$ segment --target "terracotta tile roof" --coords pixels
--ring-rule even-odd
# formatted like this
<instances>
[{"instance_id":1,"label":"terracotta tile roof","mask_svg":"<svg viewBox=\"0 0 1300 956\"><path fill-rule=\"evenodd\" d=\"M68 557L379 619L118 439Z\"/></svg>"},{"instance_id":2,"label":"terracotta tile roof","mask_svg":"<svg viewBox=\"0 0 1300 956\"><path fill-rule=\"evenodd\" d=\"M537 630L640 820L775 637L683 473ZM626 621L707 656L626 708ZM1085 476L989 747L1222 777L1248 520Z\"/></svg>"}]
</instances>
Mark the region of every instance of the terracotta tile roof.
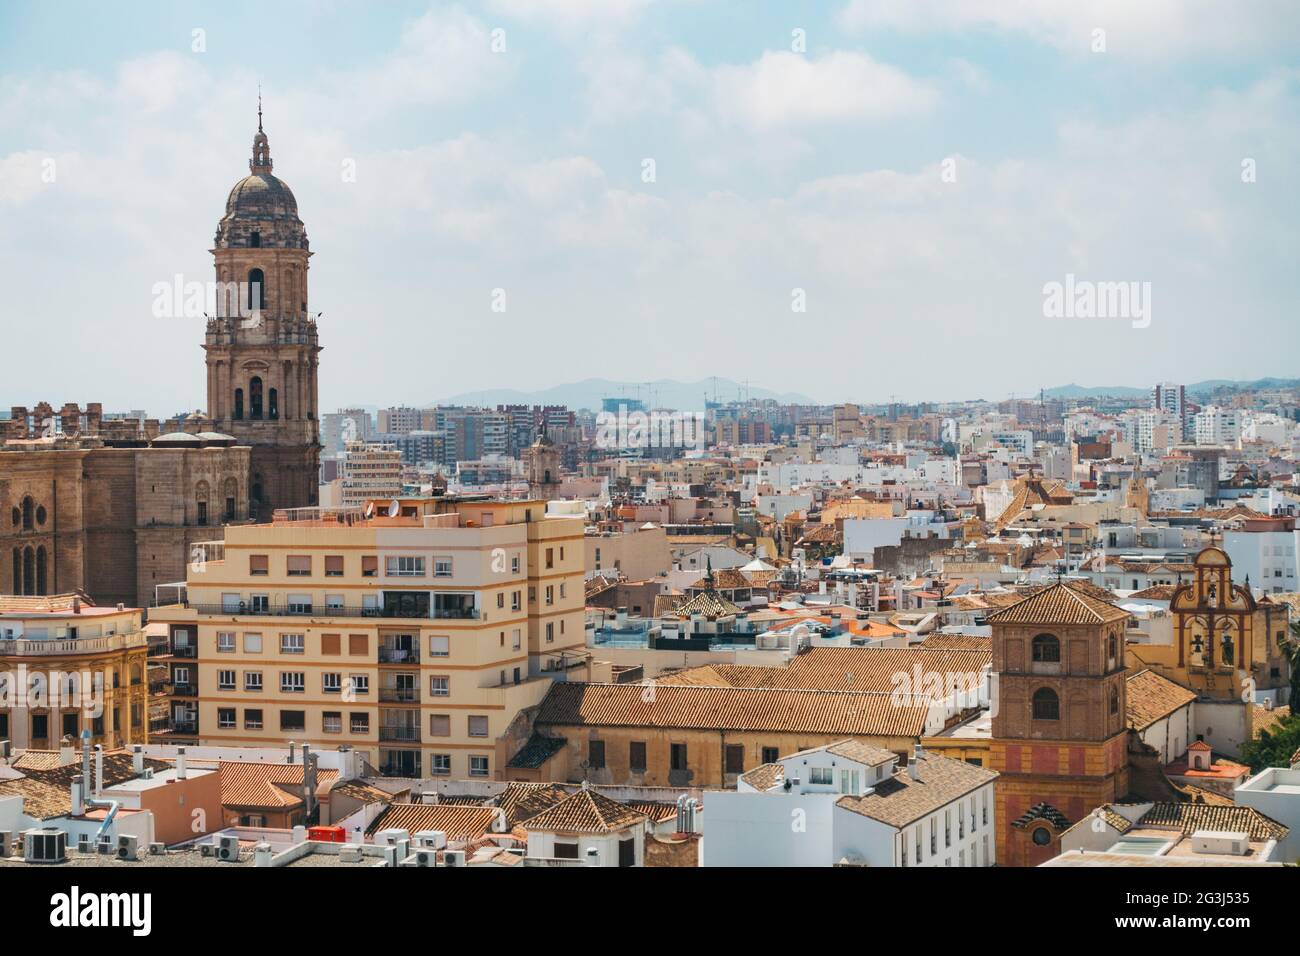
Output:
<instances>
[{"instance_id":1,"label":"terracotta tile roof","mask_svg":"<svg viewBox=\"0 0 1300 956\"><path fill-rule=\"evenodd\" d=\"M987 650L991 653L991 638L976 635L958 634L945 634L938 633L927 636L920 646L929 649L970 650Z\"/></svg>"},{"instance_id":2,"label":"terracotta tile roof","mask_svg":"<svg viewBox=\"0 0 1300 956\"><path fill-rule=\"evenodd\" d=\"M72 611L75 601L83 608L96 608L95 602L82 592L71 592L57 595L38 596L0 595L0 613L44 613L59 614Z\"/></svg>"},{"instance_id":3,"label":"terracotta tile roof","mask_svg":"<svg viewBox=\"0 0 1300 956\"><path fill-rule=\"evenodd\" d=\"M782 784L784 780L784 766L779 763L767 763L754 768L742 774L740 779L760 792L764 792Z\"/></svg>"},{"instance_id":4,"label":"terracotta tile roof","mask_svg":"<svg viewBox=\"0 0 1300 956\"><path fill-rule=\"evenodd\" d=\"M647 815L615 801L592 789L582 788L551 808L525 822L522 827L526 831L539 831L563 833L607 833L620 831L647 819Z\"/></svg>"},{"instance_id":5,"label":"terracotta tile roof","mask_svg":"<svg viewBox=\"0 0 1300 956\"><path fill-rule=\"evenodd\" d=\"M1171 585L1154 585L1133 593L1129 597L1139 599L1167 601L1171 600L1175 590L1175 587Z\"/></svg>"},{"instance_id":6,"label":"terracotta tile roof","mask_svg":"<svg viewBox=\"0 0 1300 956\"><path fill-rule=\"evenodd\" d=\"M918 779L912 780L908 769L902 767L887 779L875 785L872 793L860 797L844 796L837 801L837 806L898 828L904 827L992 781L998 776L995 772L960 761L932 754L925 754L916 763Z\"/></svg>"},{"instance_id":7,"label":"terracotta tile roof","mask_svg":"<svg viewBox=\"0 0 1300 956\"><path fill-rule=\"evenodd\" d=\"M1129 726L1140 732L1195 700L1197 694L1147 668L1126 677L1127 718Z\"/></svg>"},{"instance_id":8,"label":"terracotta tile roof","mask_svg":"<svg viewBox=\"0 0 1300 956\"><path fill-rule=\"evenodd\" d=\"M725 687L752 687L859 692L891 692L898 687L898 675L904 674L912 681L919 666L923 682L932 674L940 676L940 684L946 683L948 674L970 675L973 681L991 664L991 642L986 638L982 648L964 649L923 647L813 647L795 656L786 667L717 664L700 666L660 677L655 682L661 684ZM925 690L924 684L913 692Z\"/></svg>"},{"instance_id":9,"label":"terracotta tile roof","mask_svg":"<svg viewBox=\"0 0 1300 956\"><path fill-rule=\"evenodd\" d=\"M989 615L988 622L1002 624L1083 625L1120 621L1129 617L1126 611L1086 593L1072 584L1058 583L1046 587L1022 601Z\"/></svg>"},{"instance_id":10,"label":"terracotta tile roof","mask_svg":"<svg viewBox=\"0 0 1300 956\"><path fill-rule=\"evenodd\" d=\"M395 828L407 830L413 837L416 832L428 830L444 831L449 841L475 840L490 832L502 815L496 807L472 806L440 803L436 804L393 804L370 823L366 830L367 836L381 830Z\"/></svg>"},{"instance_id":11,"label":"terracotta tile roof","mask_svg":"<svg viewBox=\"0 0 1300 956\"><path fill-rule=\"evenodd\" d=\"M541 702L536 720L538 725L571 726L625 726L833 734L844 736L920 736L929 710L926 705L899 706L891 693L849 693L834 691L655 685L653 694L646 694L649 685L582 684L556 683Z\"/></svg>"},{"instance_id":12,"label":"terracotta tile roof","mask_svg":"<svg viewBox=\"0 0 1300 956\"><path fill-rule=\"evenodd\" d=\"M303 766L299 764L285 764L233 761L220 761L219 768L221 779L221 801L224 806L231 807L269 809L287 809L303 804ZM338 771L331 769L317 769L317 795L326 796L338 776Z\"/></svg>"},{"instance_id":13,"label":"terracotta tile roof","mask_svg":"<svg viewBox=\"0 0 1300 956\"><path fill-rule=\"evenodd\" d=\"M1258 738L1262 732L1267 731L1272 732L1277 730L1279 725L1291 715L1291 708L1287 705L1279 705L1267 710L1256 704L1252 709L1253 736Z\"/></svg>"},{"instance_id":14,"label":"terracotta tile roof","mask_svg":"<svg viewBox=\"0 0 1300 956\"><path fill-rule=\"evenodd\" d=\"M725 617L743 613L741 608L724 598L715 591L711 590L704 590L675 607L671 612L671 616L685 619L695 614L702 614L709 618Z\"/></svg>"},{"instance_id":15,"label":"terracotta tile roof","mask_svg":"<svg viewBox=\"0 0 1300 956\"><path fill-rule=\"evenodd\" d=\"M1167 802L1155 804L1139 821L1139 825L1176 828L1186 835L1199 830L1246 832L1251 840L1283 840L1289 832L1289 828L1266 816L1252 807L1234 805L1230 806Z\"/></svg>"},{"instance_id":16,"label":"terracotta tile roof","mask_svg":"<svg viewBox=\"0 0 1300 956\"><path fill-rule=\"evenodd\" d=\"M44 820L67 815L71 810L70 792L61 787L30 777L0 781L0 797L19 796L23 797L23 812L28 815L37 819Z\"/></svg>"},{"instance_id":17,"label":"terracotta tile roof","mask_svg":"<svg viewBox=\"0 0 1300 956\"><path fill-rule=\"evenodd\" d=\"M1085 579L1073 579L1065 583L1070 587L1083 594L1104 602L1112 604L1119 598L1114 592ZM1017 589L1020 594L1032 596L1054 585L1040 584L1036 585L1021 586Z\"/></svg>"},{"instance_id":18,"label":"terracotta tile roof","mask_svg":"<svg viewBox=\"0 0 1300 956\"><path fill-rule=\"evenodd\" d=\"M1040 802L1029 809L1014 821L1012 822L1012 826L1020 829L1024 829L1037 820L1043 820L1049 823L1059 831L1067 830L1071 826L1067 817L1059 810L1050 804L1044 802Z\"/></svg>"},{"instance_id":19,"label":"terracotta tile roof","mask_svg":"<svg viewBox=\"0 0 1300 956\"><path fill-rule=\"evenodd\" d=\"M899 755L893 751L871 746L860 741L849 739L832 744L824 748L827 752L870 767L888 763L896 763Z\"/></svg>"},{"instance_id":20,"label":"terracotta tile roof","mask_svg":"<svg viewBox=\"0 0 1300 956\"><path fill-rule=\"evenodd\" d=\"M567 791L553 784L543 783L511 782L498 796L496 804L505 814L507 826L511 828L557 805L568 797Z\"/></svg>"},{"instance_id":21,"label":"terracotta tile roof","mask_svg":"<svg viewBox=\"0 0 1300 956\"><path fill-rule=\"evenodd\" d=\"M52 754L57 762L58 752L42 751L28 751L23 756L32 759L15 761L14 768L23 772L26 777L0 781L0 796L21 795L24 799L24 812L41 820L70 814L71 810L71 782L82 774L80 753L76 762L62 766L52 765L47 755ZM104 781L106 786L113 786L134 778L133 755L123 750L104 752ZM160 770L167 768L168 763L145 757L145 768Z\"/></svg>"},{"instance_id":22,"label":"terracotta tile roof","mask_svg":"<svg viewBox=\"0 0 1300 956\"><path fill-rule=\"evenodd\" d=\"M357 800L364 804L383 803L388 804L393 801L394 795L388 792L372 786L360 780L354 780L340 781L336 780L328 793L332 796L337 795Z\"/></svg>"},{"instance_id":23,"label":"terracotta tile roof","mask_svg":"<svg viewBox=\"0 0 1300 956\"><path fill-rule=\"evenodd\" d=\"M656 801L629 800L624 802L630 809L645 814L653 823L661 823L676 817L677 813L676 804Z\"/></svg>"},{"instance_id":24,"label":"terracotta tile roof","mask_svg":"<svg viewBox=\"0 0 1300 956\"><path fill-rule=\"evenodd\" d=\"M61 756L59 751L53 751L27 750L22 753L11 762L12 768L20 770L45 770L54 769L60 766Z\"/></svg>"},{"instance_id":25,"label":"terracotta tile roof","mask_svg":"<svg viewBox=\"0 0 1300 956\"><path fill-rule=\"evenodd\" d=\"M523 769L534 769L539 768L556 753L563 749L567 741L561 737L546 736L538 733L533 733L523 747L513 755L506 765L510 768Z\"/></svg>"}]
</instances>

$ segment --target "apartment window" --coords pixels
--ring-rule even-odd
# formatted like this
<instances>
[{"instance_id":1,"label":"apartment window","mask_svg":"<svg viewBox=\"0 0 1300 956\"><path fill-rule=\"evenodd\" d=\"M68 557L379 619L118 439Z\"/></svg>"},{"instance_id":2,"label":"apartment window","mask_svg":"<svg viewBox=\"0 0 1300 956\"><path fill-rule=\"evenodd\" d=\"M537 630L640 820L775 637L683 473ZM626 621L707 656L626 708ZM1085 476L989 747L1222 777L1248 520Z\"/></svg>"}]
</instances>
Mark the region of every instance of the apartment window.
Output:
<instances>
[{"instance_id":1,"label":"apartment window","mask_svg":"<svg viewBox=\"0 0 1300 956\"><path fill-rule=\"evenodd\" d=\"M321 634L321 654L325 656L338 656L341 652L341 635L337 634Z\"/></svg>"},{"instance_id":2,"label":"apartment window","mask_svg":"<svg viewBox=\"0 0 1300 956\"><path fill-rule=\"evenodd\" d=\"M244 690L247 692L261 692L263 688L263 676L261 671L246 671L244 674Z\"/></svg>"},{"instance_id":3,"label":"apartment window","mask_svg":"<svg viewBox=\"0 0 1300 956\"><path fill-rule=\"evenodd\" d=\"M322 728L324 733L338 734L342 732L342 717L341 712L322 712Z\"/></svg>"},{"instance_id":4,"label":"apartment window","mask_svg":"<svg viewBox=\"0 0 1300 956\"><path fill-rule=\"evenodd\" d=\"M440 714L430 715L430 735L436 737L446 737L451 735L451 720L450 715Z\"/></svg>"},{"instance_id":5,"label":"apartment window","mask_svg":"<svg viewBox=\"0 0 1300 956\"><path fill-rule=\"evenodd\" d=\"M233 670L218 670L217 683L218 690L234 690L236 686L236 672Z\"/></svg>"},{"instance_id":6,"label":"apartment window","mask_svg":"<svg viewBox=\"0 0 1300 956\"><path fill-rule=\"evenodd\" d=\"M361 560L362 566L362 577L377 577L378 573L378 560L377 556L363 556Z\"/></svg>"},{"instance_id":7,"label":"apartment window","mask_svg":"<svg viewBox=\"0 0 1300 956\"><path fill-rule=\"evenodd\" d=\"M578 853L579 849L577 842L562 842L557 840L554 844L554 854L556 859L579 859Z\"/></svg>"},{"instance_id":8,"label":"apartment window","mask_svg":"<svg viewBox=\"0 0 1300 956\"><path fill-rule=\"evenodd\" d=\"M813 785L833 785L833 770L830 768L818 767L811 767L809 770L809 783Z\"/></svg>"},{"instance_id":9,"label":"apartment window","mask_svg":"<svg viewBox=\"0 0 1300 956\"><path fill-rule=\"evenodd\" d=\"M344 559L342 555L335 556L327 555L324 560L325 564L325 575L332 577L341 577L344 573Z\"/></svg>"},{"instance_id":10,"label":"apartment window","mask_svg":"<svg viewBox=\"0 0 1300 956\"><path fill-rule=\"evenodd\" d=\"M263 713L261 709L245 709L244 714L244 729L249 730L261 730L263 727Z\"/></svg>"},{"instance_id":11,"label":"apartment window","mask_svg":"<svg viewBox=\"0 0 1300 956\"><path fill-rule=\"evenodd\" d=\"M247 654L258 654L262 653L262 635L259 633L245 633L244 638L244 652Z\"/></svg>"},{"instance_id":12,"label":"apartment window","mask_svg":"<svg viewBox=\"0 0 1300 956\"><path fill-rule=\"evenodd\" d=\"M313 607L313 600L311 594L290 594L287 598L287 604L289 613L296 614L308 614L312 613Z\"/></svg>"},{"instance_id":13,"label":"apartment window","mask_svg":"<svg viewBox=\"0 0 1300 956\"><path fill-rule=\"evenodd\" d=\"M350 733L355 734L364 735L369 733L369 715L364 712L352 712L350 715Z\"/></svg>"},{"instance_id":14,"label":"apartment window","mask_svg":"<svg viewBox=\"0 0 1300 956\"><path fill-rule=\"evenodd\" d=\"M452 564L452 559L449 557L434 557L434 577L449 577L453 575Z\"/></svg>"},{"instance_id":15,"label":"apartment window","mask_svg":"<svg viewBox=\"0 0 1300 956\"><path fill-rule=\"evenodd\" d=\"M937 826L936 821L932 818L930 822L930 829L929 852L932 857L937 854Z\"/></svg>"},{"instance_id":16,"label":"apartment window","mask_svg":"<svg viewBox=\"0 0 1300 956\"><path fill-rule=\"evenodd\" d=\"M349 634L349 656L368 656L368 635L364 634Z\"/></svg>"},{"instance_id":17,"label":"apartment window","mask_svg":"<svg viewBox=\"0 0 1300 956\"><path fill-rule=\"evenodd\" d=\"M944 834L945 838L945 848L949 848L951 845L951 810L945 810L944 817L944 824L945 830Z\"/></svg>"},{"instance_id":18,"label":"apartment window","mask_svg":"<svg viewBox=\"0 0 1300 956\"><path fill-rule=\"evenodd\" d=\"M305 730L305 712L301 710L280 710L280 730L284 732L301 732Z\"/></svg>"},{"instance_id":19,"label":"apartment window","mask_svg":"<svg viewBox=\"0 0 1300 956\"><path fill-rule=\"evenodd\" d=\"M517 555L513 555L511 561L511 572L518 575L520 568L520 557Z\"/></svg>"},{"instance_id":20,"label":"apartment window","mask_svg":"<svg viewBox=\"0 0 1300 956\"><path fill-rule=\"evenodd\" d=\"M774 763L779 759L779 748L775 747L763 747L761 754L763 764Z\"/></svg>"},{"instance_id":21,"label":"apartment window","mask_svg":"<svg viewBox=\"0 0 1300 956\"><path fill-rule=\"evenodd\" d=\"M237 725L236 711L235 708L217 708L217 723L219 729L234 729Z\"/></svg>"},{"instance_id":22,"label":"apartment window","mask_svg":"<svg viewBox=\"0 0 1300 956\"><path fill-rule=\"evenodd\" d=\"M645 771L646 767L646 742L634 741L629 743L629 768L634 771Z\"/></svg>"},{"instance_id":23,"label":"apartment window","mask_svg":"<svg viewBox=\"0 0 1300 956\"><path fill-rule=\"evenodd\" d=\"M548 606L554 604L554 587L548 585L545 589L545 604Z\"/></svg>"},{"instance_id":24,"label":"apartment window","mask_svg":"<svg viewBox=\"0 0 1300 956\"><path fill-rule=\"evenodd\" d=\"M410 576L423 576L425 572L424 558L420 556L391 556L386 559L386 575L391 577Z\"/></svg>"},{"instance_id":25,"label":"apartment window","mask_svg":"<svg viewBox=\"0 0 1300 956\"><path fill-rule=\"evenodd\" d=\"M727 745L725 749L725 768L724 772L728 774L740 774L744 772L744 747L741 745Z\"/></svg>"},{"instance_id":26,"label":"apartment window","mask_svg":"<svg viewBox=\"0 0 1300 956\"><path fill-rule=\"evenodd\" d=\"M449 642L450 640L448 636L431 636L430 641L430 654L434 657L445 657L449 656Z\"/></svg>"},{"instance_id":27,"label":"apartment window","mask_svg":"<svg viewBox=\"0 0 1300 956\"><path fill-rule=\"evenodd\" d=\"M521 646L521 629L514 629L512 633L512 646L513 650L520 650Z\"/></svg>"},{"instance_id":28,"label":"apartment window","mask_svg":"<svg viewBox=\"0 0 1300 956\"><path fill-rule=\"evenodd\" d=\"M590 769L604 769L606 765L605 742L598 740L591 740L588 744L588 762Z\"/></svg>"},{"instance_id":29,"label":"apartment window","mask_svg":"<svg viewBox=\"0 0 1300 956\"><path fill-rule=\"evenodd\" d=\"M550 570L554 565L554 548L545 548L545 567Z\"/></svg>"},{"instance_id":30,"label":"apartment window","mask_svg":"<svg viewBox=\"0 0 1300 956\"><path fill-rule=\"evenodd\" d=\"M232 632L218 632L217 637L217 653L234 653L236 649L236 635Z\"/></svg>"},{"instance_id":31,"label":"apartment window","mask_svg":"<svg viewBox=\"0 0 1300 956\"><path fill-rule=\"evenodd\" d=\"M280 682L281 692L286 693L301 693L305 692L305 676L303 672L281 672L280 677Z\"/></svg>"},{"instance_id":32,"label":"apartment window","mask_svg":"<svg viewBox=\"0 0 1300 956\"><path fill-rule=\"evenodd\" d=\"M305 651L305 642L303 634L281 634L280 639L280 653L302 655Z\"/></svg>"},{"instance_id":33,"label":"apartment window","mask_svg":"<svg viewBox=\"0 0 1300 956\"><path fill-rule=\"evenodd\" d=\"M987 826L988 822L988 811L989 807L988 805L989 799L987 790L983 791L982 808L982 823Z\"/></svg>"},{"instance_id":34,"label":"apartment window","mask_svg":"<svg viewBox=\"0 0 1300 956\"><path fill-rule=\"evenodd\" d=\"M431 696L442 697L449 696L449 677L443 676L430 676L430 692Z\"/></svg>"},{"instance_id":35,"label":"apartment window","mask_svg":"<svg viewBox=\"0 0 1300 956\"><path fill-rule=\"evenodd\" d=\"M365 674L353 674L349 676L353 693L358 696L368 695L369 691L369 676Z\"/></svg>"},{"instance_id":36,"label":"apartment window","mask_svg":"<svg viewBox=\"0 0 1300 956\"><path fill-rule=\"evenodd\" d=\"M559 596L562 600L566 598L566 586L563 582L559 586Z\"/></svg>"},{"instance_id":37,"label":"apartment window","mask_svg":"<svg viewBox=\"0 0 1300 956\"><path fill-rule=\"evenodd\" d=\"M451 772L451 757L447 754L432 754L430 762L430 771L432 775L449 775Z\"/></svg>"},{"instance_id":38,"label":"apartment window","mask_svg":"<svg viewBox=\"0 0 1300 956\"><path fill-rule=\"evenodd\" d=\"M469 759L469 775L472 777L485 777L489 775L489 758L486 756L475 756L471 755Z\"/></svg>"},{"instance_id":39,"label":"apartment window","mask_svg":"<svg viewBox=\"0 0 1300 956\"><path fill-rule=\"evenodd\" d=\"M257 614L266 614L269 610L269 595L265 594L252 594L250 597L250 604L252 613Z\"/></svg>"},{"instance_id":40,"label":"apartment window","mask_svg":"<svg viewBox=\"0 0 1300 956\"><path fill-rule=\"evenodd\" d=\"M488 736L488 718L485 716L474 716L472 715L468 717L468 736L473 737L484 737Z\"/></svg>"},{"instance_id":41,"label":"apartment window","mask_svg":"<svg viewBox=\"0 0 1300 956\"><path fill-rule=\"evenodd\" d=\"M250 575L259 576L264 576L269 574L269 562L267 554L251 554L249 557L249 571Z\"/></svg>"},{"instance_id":42,"label":"apartment window","mask_svg":"<svg viewBox=\"0 0 1300 956\"><path fill-rule=\"evenodd\" d=\"M341 693L342 689L342 674L335 672L327 672L322 674L322 689L325 694L334 694Z\"/></svg>"},{"instance_id":43,"label":"apartment window","mask_svg":"<svg viewBox=\"0 0 1300 956\"><path fill-rule=\"evenodd\" d=\"M496 596L496 605L498 609L504 609L505 603L505 596L504 592L499 592Z\"/></svg>"},{"instance_id":44,"label":"apartment window","mask_svg":"<svg viewBox=\"0 0 1300 956\"><path fill-rule=\"evenodd\" d=\"M344 606L344 599L343 595L337 594L326 594L325 601L327 610L333 611L342 610Z\"/></svg>"},{"instance_id":45,"label":"apartment window","mask_svg":"<svg viewBox=\"0 0 1300 956\"><path fill-rule=\"evenodd\" d=\"M554 640L554 622L547 622L545 630L545 638L547 643L552 643Z\"/></svg>"},{"instance_id":46,"label":"apartment window","mask_svg":"<svg viewBox=\"0 0 1300 956\"><path fill-rule=\"evenodd\" d=\"M291 555L286 557L286 571L288 576L311 576L311 557L308 555Z\"/></svg>"},{"instance_id":47,"label":"apartment window","mask_svg":"<svg viewBox=\"0 0 1300 956\"><path fill-rule=\"evenodd\" d=\"M517 612L521 610L521 592L517 590L512 592L511 599L511 610Z\"/></svg>"}]
</instances>

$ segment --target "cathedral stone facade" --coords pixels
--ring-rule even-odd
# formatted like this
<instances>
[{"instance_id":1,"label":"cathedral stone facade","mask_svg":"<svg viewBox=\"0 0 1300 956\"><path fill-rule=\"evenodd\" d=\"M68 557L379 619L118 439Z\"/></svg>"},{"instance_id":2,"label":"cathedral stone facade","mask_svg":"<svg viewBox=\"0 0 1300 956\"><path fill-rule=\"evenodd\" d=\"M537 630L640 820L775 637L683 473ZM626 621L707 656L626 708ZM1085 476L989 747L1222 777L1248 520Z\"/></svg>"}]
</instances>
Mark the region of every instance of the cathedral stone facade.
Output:
<instances>
[{"instance_id":1,"label":"cathedral stone facade","mask_svg":"<svg viewBox=\"0 0 1300 956\"><path fill-rule=\"evenodd\" d=\"M149 606L157 585L182 581L194 544L223 537L223 525L267 519L274 509L316 504L319 472L317 325L308 312L307 269L310 250L292 191L273 175L269 144L259 116L249 173L231 189L213 247L217 280L251 298L241 302L222 302L206 328L207 412L167 422L104 419L98 404L13 408L0 436L0 593L35 595L83 590L97 602Z\"/></svg>"}]
</instances>

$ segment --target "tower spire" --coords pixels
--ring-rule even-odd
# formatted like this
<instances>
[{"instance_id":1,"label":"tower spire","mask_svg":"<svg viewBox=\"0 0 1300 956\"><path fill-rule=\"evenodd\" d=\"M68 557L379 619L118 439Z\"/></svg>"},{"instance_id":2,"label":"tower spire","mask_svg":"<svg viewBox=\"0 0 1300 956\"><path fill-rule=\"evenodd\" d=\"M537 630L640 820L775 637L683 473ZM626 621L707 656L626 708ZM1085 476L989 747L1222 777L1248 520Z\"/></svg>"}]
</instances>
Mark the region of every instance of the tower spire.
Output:
<instances>
[{"instance_id":1,"label":"tower spire","mask_svg":"<svg viewBox=\"0 0 1300 956\"><path fill-rule=\"evenodd\" d=\"M258 88L258 131L259 133L263 132L262 111L262 96L260 82Z\"/></svg>"},{"instance_id":2,"label":"tower spire","mask_svg":"<svg viewBox=\"0 0 1300 956\"><path fill-rule=\"evenodd\" d=\"M273 167L269 147L269 141L263 129L262 97L259 83L258 94L258 129L254 139L250 164L250 170L255 174L270 174Z\"/></svg>"}]
</instances>

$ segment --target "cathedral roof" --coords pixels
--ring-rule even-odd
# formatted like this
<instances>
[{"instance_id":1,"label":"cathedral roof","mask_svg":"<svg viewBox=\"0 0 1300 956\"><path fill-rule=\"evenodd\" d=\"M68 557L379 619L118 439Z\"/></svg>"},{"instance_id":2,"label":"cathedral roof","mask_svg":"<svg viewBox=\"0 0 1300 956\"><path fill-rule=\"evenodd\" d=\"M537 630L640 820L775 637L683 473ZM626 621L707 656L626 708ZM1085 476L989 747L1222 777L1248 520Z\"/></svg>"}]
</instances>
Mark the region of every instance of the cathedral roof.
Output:
<instances>
[{"instance_id":1,"label":"cathedral roof","mask_svg":"<svg viewBox=\"0 0 1300 956\"><path fill-rule=\"evenodd\" d=\"M1043 589L1024 600L989 615L988 622L1003 624L1081 625L1098 624L1121 620L1130 616L1124 610L1061 581Z\"/></svg>"},{"instance_id":2,"label":"cathedral roof","mask_svg":"<svg viewBox=\"0 0 1300 956\"><path fill-rule=\"evenodd\" d=\"M225 219L298 220L298 209L295 196L287 185L269 172L251 174L236 183L229 194L226 205Z\"/></svg>"}]
</instances>

